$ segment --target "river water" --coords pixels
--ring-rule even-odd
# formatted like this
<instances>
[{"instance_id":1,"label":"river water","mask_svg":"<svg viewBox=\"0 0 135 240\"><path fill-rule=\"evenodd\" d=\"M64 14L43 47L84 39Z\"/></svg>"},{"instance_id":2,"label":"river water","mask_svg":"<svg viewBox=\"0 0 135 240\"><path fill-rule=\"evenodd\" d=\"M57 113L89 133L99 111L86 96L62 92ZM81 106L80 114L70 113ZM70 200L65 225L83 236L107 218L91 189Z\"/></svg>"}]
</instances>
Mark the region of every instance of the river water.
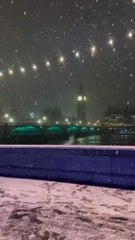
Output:
<instances>
[{"instance_id":1,"label":"river water","mask_svg":"<svg viewBox=\"0 0 135 240\"><path fill-rule=\"evenodd\" d=\"M83 145L127 145L132 146L130 145L135 145L135 136L121 135L112 135L108 136L98 135L94 135L86 137L82 138L72 139L71 140L62 142L62 144L66 144L70 143L68 144Z\"/></svg>"}]
</instances>

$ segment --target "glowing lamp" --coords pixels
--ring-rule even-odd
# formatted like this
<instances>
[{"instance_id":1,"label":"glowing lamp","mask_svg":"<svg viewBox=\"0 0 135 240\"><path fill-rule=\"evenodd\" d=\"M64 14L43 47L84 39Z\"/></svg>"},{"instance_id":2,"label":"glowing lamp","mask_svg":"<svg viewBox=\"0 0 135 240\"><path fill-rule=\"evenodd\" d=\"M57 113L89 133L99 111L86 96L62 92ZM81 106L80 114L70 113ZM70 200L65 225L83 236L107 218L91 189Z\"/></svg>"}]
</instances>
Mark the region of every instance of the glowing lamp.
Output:
<instances>
[{"instance_id":1,"label":"glowing lamp","mask_svg":"<svg viewBox=\"0 0 135 240\"><path fill-rule=\"evenodd\" d=\"M83 97L82 96L78 96L78 101L82 101L83 99Z\"/></svg>"}]
</instances>

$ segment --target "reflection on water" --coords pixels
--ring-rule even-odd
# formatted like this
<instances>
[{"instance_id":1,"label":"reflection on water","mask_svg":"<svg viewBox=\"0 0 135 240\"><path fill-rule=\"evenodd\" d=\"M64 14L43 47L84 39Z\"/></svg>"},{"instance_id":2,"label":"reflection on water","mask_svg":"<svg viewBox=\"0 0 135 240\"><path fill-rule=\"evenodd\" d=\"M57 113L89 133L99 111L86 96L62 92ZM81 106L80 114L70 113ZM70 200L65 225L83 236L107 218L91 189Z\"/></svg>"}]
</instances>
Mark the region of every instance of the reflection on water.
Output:
<instances>
[{"instance_id":1,"label":"reflection on water","mask_svg":"<svg viewBox=\"0 0 135 240\"><path fill-rule=\"evenodd\" d=\"M102 136L98 135L93 135L91 136L90 136L82 138L75 139L73 144L82 145L135 145L135 136L119 135ZM69 143L67 142L65 143L63 144L65 144Z\"/></svg>"},{"instance_id":2,"label":"reflection on water","mask_svg":"<svg viewBox=\"0 0 135 240\"><path fill-rule=\"evenodd\" d=\"M69 136L69 140L64 141L62 140L58 140L57 138L49 140L46 144L58 145L62 144L66 145L70 144L68 145L127 145L132 146L130 145L135 145L135 136L131 135L132 136L128 135L93 135L89 136L81 138L72 138L72 140Z\"/></svg>"},{"instance_id":3,"label":"reflection on water","mask_svg":"<svg viewBox=\"0 0 135 240\"><path fill-rule=\"evenodd\" d=\"M81 145L93 145L98 144L96 145L101 145L102 139L101 141L101 136L97 135L92 135L94 136L87 136L89 137L75 139L74 144Z\"/></svg>"}]
</instances>

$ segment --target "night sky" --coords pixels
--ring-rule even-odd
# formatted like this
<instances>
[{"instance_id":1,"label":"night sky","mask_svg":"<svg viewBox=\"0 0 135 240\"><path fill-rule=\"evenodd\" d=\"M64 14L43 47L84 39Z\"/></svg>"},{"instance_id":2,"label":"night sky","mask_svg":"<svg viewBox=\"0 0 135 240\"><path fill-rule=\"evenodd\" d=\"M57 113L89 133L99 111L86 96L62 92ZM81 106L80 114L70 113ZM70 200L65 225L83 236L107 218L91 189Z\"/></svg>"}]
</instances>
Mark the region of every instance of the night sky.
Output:
<instances>
[{"instance_id":1,"label":"night sky","mask_svg":"<svg viewBox=\"0 0 135 240\"><path fill-rule=\"evenodd\" d=\"M82 81L88 101L87 105L88 111L88 120L96 120L101 118L109 105L124 107L125 105L134 106L135 104L135 2L131 0L34 0L0 0L0 82L1 86L0 93L0 105L7 111L10 106L15 105L19 115L25 115L31 112L35 112L39 113L46 107L57 106L61 107L63 115L67 117L72 115L76 115L76 100L79 84ZM34 70L32 64L36 65Z\"/></svg>"}]
</instances>

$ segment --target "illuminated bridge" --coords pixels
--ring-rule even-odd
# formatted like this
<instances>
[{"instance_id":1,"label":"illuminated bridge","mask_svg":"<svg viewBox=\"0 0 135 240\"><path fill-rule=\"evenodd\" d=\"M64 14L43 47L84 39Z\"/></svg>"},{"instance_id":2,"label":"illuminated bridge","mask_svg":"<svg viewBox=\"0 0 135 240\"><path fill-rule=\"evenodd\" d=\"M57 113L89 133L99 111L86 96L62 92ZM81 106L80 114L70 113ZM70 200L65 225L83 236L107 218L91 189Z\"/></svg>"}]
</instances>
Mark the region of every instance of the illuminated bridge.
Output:
<instances>
[{"instance_id":1,"label":"illuminated bridge","mask_svg":"<svg viewBox=\"0 0 135 240\"><path fill-rule=\"evenodd\" d=\"M7 143L11 144L22 143L28 144L26 143L35 143L39 144L46 143L50 140L56 139L59 140L67 140L71 137L69 136L73 136L76 138L82 138L87 136L96 135L109 135L113 134L118 135L134 135L135 133L135 127L113 127L115 128L109 127L88 126L78 125L80 126L72 125L60 125L52 124L48 125L30 124L1 124L0 127L0 143Z\"/></svg>"},{"instance_id":2,"label":"illuminated bridge","mask_svg":"<svg viewBox=\"0 0 135 240\"><path fill-rule=\"evenodd\" d=\"M95 134L95 130L97 133L97 130L92 127L81 126L71 125L49 125L29 124L12 124L6 125L8 124L2 124L4 125L0 125L0 137L1 143L4 143L3 141L5 141L5 143L46 143L49 139L59 139L68 140L70 135L74 135L74 137L83 137Z\"/></svg>"}]
</instances>

